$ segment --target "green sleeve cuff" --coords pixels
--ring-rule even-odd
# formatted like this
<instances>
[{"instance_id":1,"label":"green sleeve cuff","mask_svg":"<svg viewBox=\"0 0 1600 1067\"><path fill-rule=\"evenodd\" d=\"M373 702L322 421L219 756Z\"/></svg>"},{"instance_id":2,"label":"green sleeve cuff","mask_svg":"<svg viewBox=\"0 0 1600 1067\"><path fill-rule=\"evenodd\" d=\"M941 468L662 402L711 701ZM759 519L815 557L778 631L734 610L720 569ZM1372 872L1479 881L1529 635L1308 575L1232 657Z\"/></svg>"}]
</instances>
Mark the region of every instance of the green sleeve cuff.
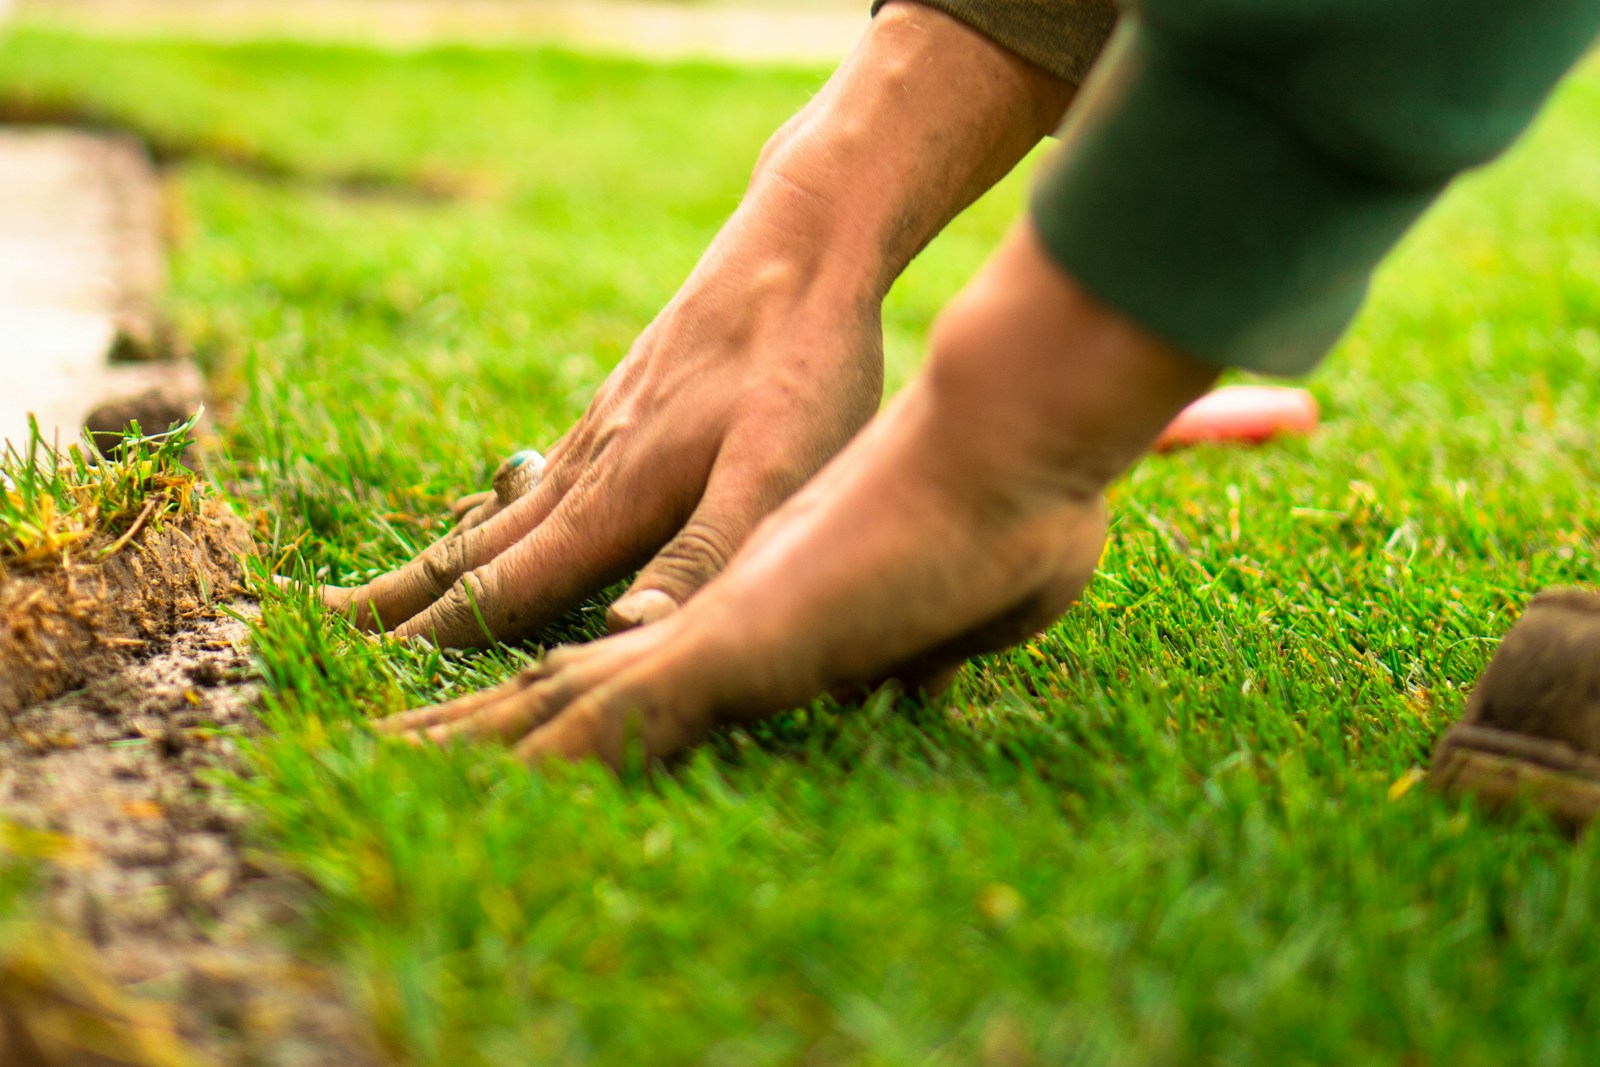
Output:
<instances>
[{"instance_id":1,"label":"green sleeve cuff","mask_svg":"<svg viewBox=\"0 0 1600 1067\"><path fill-rule=\"evenodd\" d=\"M1364 298L1373 269L1444 187L1444 182L1396 184L1338 163L1247 93L1200 69L1196 58L1156 38L1135 15L1123 21L1063 130L1063 146L1035 189L1032 220L1049 251L1086 290L1173 345L1205 361L1289 376L1310 370L1345 331Z\"/></svg>"}]
</instances>

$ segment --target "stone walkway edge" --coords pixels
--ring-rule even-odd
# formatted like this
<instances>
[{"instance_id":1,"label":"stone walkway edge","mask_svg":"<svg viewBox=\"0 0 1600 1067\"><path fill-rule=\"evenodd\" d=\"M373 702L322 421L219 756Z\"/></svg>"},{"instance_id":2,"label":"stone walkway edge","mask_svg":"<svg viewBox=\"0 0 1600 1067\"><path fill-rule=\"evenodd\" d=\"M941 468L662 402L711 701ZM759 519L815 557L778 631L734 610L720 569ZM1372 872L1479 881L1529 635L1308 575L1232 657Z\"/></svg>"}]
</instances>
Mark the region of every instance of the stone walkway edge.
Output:
<instances>
[{"instance_id":1,"label":"stone walkway edge","mask_svg":"<svg viewBox=\"0 0 1600 1067\"><path fill-rule=\"evenodd\" d=\"M401 48L443 43L508 44L549 42L596 52L664 59L702 58L735 63L831 64L844 57L867 24L869 3L850 0L779 4L684 3L671 0L18 0L17 17L32 23L95 32L226 40L273 38L364 43Z\"/></svg>"}]
</instances>

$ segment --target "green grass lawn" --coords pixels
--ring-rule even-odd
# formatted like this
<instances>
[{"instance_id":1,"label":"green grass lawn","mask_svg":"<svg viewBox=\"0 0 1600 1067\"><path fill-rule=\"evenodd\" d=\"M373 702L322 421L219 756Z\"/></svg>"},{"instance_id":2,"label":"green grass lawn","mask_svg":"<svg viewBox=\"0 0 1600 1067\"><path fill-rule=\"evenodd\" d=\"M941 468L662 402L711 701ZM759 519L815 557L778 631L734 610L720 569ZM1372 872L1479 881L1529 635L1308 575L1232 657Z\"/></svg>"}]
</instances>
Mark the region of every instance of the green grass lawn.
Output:
<instances>
[{"instance_id":1,"label":"green grass lawn","mask_svg":"<svg viewBox=\"0 0 1600 1067\"><path fill-rule=\"evenodd\" d=\"M1312 382L1328 421L1316 438L1252 451L1204 450L1149 461L1115 492L1112 543L1081 609L1027 647L971 665L949 699L798 709L755 734L726 734L672 770L618 780L592 767L534 777L491 749L431 754L379 743L353 723L505 677L538 648L442 656L371 643L293 596L269 601L257 644L276 736L256 749L257 776L242 785L266 846L306 873L320 893L297 938L334 963L398 1060L423 1064L1595 1064L1600 1049L1600 843L1570 844L1532 815L1492 821L1408 787L1500 637L1539 587L1595 580L1600 520L1600 68L1570 82L1534 135L1501 165L1460 185L1385 270L1359 328ZM764 136L821 84L821 73L648 66L539 52L445 50L406 56L346 49L100 42L21 32L0 45L0 101L112 117L189 157L176 173L174 317L224 390L230 489L262 518L282 566L340 582L397 564L445 528L444 503L481 485L505 452L552 441L684 275L736 198ZM1026 181L1014 177L956 224L907 275L886 312L891 384L912 373L928 322L1022 205ZM594 632L602 609L589 604L550 638ZM407 182L466 191L448 200L407 195ZM340 176L393 186L357 196Z\"/></svg>"}]
</instances>

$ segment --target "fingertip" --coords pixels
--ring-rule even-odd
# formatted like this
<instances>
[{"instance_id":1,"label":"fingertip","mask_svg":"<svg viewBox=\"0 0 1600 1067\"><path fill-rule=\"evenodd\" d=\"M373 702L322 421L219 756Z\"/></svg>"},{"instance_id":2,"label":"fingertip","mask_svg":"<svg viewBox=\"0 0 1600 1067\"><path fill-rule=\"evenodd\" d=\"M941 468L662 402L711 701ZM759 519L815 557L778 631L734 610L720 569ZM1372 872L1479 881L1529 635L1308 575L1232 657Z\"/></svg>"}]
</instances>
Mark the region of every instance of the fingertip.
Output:
<instances>
[{"instance_id":1,"label":"fingertip","mask_svg":"<svg viewBox=\"0 0 1600 1067\"><path fill-rule=\"evenodd\" d=\"M353 628L371 637L376 637L384 632L385 626L370 587L365 585L357 587L317 586L317 596L325 609L349 622Z\"/></svg>"},{"instance_id":2,"label":"fingertip","mask_svg":"<svg viewBox=\"0 0 1600 1067\"><path fill-rule=\"evenodd\" d=\"M462 650L493 647L499 639L485 629L474 613L463 618L430 608L427 612L394 628L389 635L395 641L424 648Z\"/></svg>"},{"instance_id":3,"label":"fingertip","mask_svg":"<svg viewBox=\"0 0 1600 1067\"><path fill-rule=\"evenodd\" d=\"M341 612L346 609L358 590L354 587L315 584L284 575L272 574L270 578L272 584L276 589L288 593L298 593L309 590L322 605L330 611Z\"/></svg>"},{"instance_id":4,"label":"fingertip","mask_svg":"<svg viewBox=\"0 0 1600 1067\"><path fill-rule=\"evenodd\" d=\"M345 587L330 585L320 585L315 587L315 595L324 608L333 614L341 616L359 628L365 629L359 618L358 599L365 587Z\"/></svg>"},{"instance_id":5,"label":"fingertip","mask_svg":"<svg viewBox=\"0 0 1600 1067\"><path fill-rule=\"evenodd\" d=\"M629 593L614 603L607 612L608 631L614 634L619 633L656 622L676 612L680 606L675 599L663 591L656 589L644 589Z\"/></svg>"},{"instance_id":6,"label":"fingertip","mask_svg":"<svg viewBox=\"0 0 1600 1067\"><path fill-rule=\"evenodd\" d=\"M424 630L409 622L399 625L387 633L389 639L399 644L424 650L441 650L447 647L456 647L440 643L431 628Z\"/></svg>"}]
</instances>

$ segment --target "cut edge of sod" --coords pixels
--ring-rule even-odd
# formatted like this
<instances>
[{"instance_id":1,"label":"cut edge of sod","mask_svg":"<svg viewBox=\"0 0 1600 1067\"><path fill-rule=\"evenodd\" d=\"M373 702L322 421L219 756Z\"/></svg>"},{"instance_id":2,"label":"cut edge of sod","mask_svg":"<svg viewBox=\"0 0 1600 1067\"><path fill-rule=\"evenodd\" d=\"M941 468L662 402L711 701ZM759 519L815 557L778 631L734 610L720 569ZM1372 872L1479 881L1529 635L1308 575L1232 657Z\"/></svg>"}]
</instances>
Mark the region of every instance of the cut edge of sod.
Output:
<instances>
[{"instance_id":1,"label":"cut edge of sod","mask_svg":"<svg viewBox=\"0 0 1600 1067\"><path fill-rule=\"evenodd\" d=\"M207 496L201 480L182 460L199 412L164 432L146 436L136 422L107 457L78 442L61 451L43 439L35 422L21 447L8 445L0 460L0 720L8 719L25 707L71 689L162 638L242 581L242 558L252 551L248 529L220 500Z\"/></svg>"}]
</instances>

